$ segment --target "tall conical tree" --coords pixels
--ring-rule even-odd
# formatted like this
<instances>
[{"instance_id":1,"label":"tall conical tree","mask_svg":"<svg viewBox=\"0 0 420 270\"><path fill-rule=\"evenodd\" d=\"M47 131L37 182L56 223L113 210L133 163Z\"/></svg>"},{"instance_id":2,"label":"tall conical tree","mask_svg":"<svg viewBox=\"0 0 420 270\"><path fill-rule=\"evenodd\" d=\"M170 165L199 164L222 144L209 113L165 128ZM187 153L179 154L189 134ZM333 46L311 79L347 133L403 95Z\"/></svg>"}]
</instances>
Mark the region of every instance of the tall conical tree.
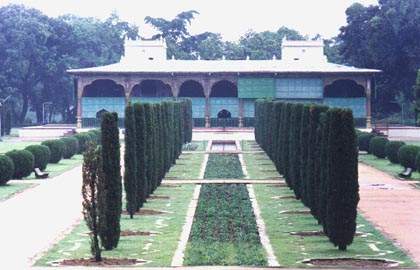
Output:
<instances>
[{"instance_id":1,"label":"tall conical tree","mask_svg":"<svg viewBox=\"0 0 420 270\"><path fill-rule=\"evenodd\" d=\"M144 104L136 103L133 106L134 113L136 136L136 152L137 164L136 169L137 189L138 204L137 209L138 211L146 201L148 194L148 184L147 180L148 160L146 156L146 124Z\"/></svg>"},{"instance_id":2,"label":"tall conical tree","mask_svg":"<svg viewBox=\"0 0 420 270\"><path fill-rule=\"evenodd\" d=\"M306 169L308 158L309 141L310 125L309 119L310 111L310 105L304 105L302 111L301 123L300 134L300 173L300 193L302 198L302 202L307 206L309 206L308 202L307 189L308 183L306 182L307 178L306 176L307 172Z\"/></svg>"},{"instance_id":3,"label":"tall conical tree","mask_svg":"<svg viewBox=\"0 0 420 270\"><path fill-rule=\"evenodd\" d=\"M354 119L350 110L336 109L330 109L329 114L330 122L328 148L329 156L328 158L329 168L327 180L329 187L327 193L327 207L326 224L329 240L341 250L346 250L347 246L352 243L356 229L357 207L359 201L358 168L358 154L355 129L354 128Z\"/></svg>"},{"instance_id":4,"label":"tall conical tree","mask_svg":"<svg viewBox=\"0 0 420 270\"><path fill-rule=\"evenodd\" d=\"M119 140L118 117L117 113L105 113L102 118L101 127L101 134L102 156L103 165L102 170L104 175L104 179L100 186L102 188L100 192L102 194L99 212L99 235L103 246L107 251L117 247L118 245L120 234L120 218L122 210L122 184L120 162L120 145Z\"/></svg>"},{"instance_id":5,"label":"tall conical tree","mask_svg":"<svg viewBox=\"0 0 420 270\"><path fill-rule=\"evenodd\" d=\"M327 212L327 204L328 184L327 180L329 168L329 154L328 149L330 121L329 118L330 114L328 112L321 113L320 118L320 127L318 135L318 141L321 147L320 152L319 158L320 162L319 171L319 180L318 211L318 218L319 222L323 225L323 229L326 234L328 229L325 224Z\"/></svg>"},{"instance_id":6,"label":"tall conical tree","mask_svg":"<svg viewBox=\"0 0 420 270\"><path fill-rule=\"evenodd\" d=\"M139 205L138 200L142 200L138 196L138 192L137 167L138 163L137 158L137 154L135 121L133 107L130 103L125 110L125 141L124 164L125 169L124 172L124 186L125 190L126 206L127 211L130 215L130 218L133 218L133 216L137 210Z\"/></svg>"}]
</instances>

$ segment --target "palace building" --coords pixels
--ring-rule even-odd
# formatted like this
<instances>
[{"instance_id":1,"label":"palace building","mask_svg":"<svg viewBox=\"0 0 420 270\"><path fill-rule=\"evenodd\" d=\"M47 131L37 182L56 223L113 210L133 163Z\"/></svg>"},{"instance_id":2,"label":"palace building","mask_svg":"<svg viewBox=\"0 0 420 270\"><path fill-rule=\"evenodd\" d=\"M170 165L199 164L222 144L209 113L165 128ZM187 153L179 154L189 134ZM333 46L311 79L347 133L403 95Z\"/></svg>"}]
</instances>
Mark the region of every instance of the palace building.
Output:
<instances>
[{"instance_id":1,"label":"palace building","mask_svg":"<svg viewBox=\"0 0 420 270\"><path fill-rule=\"evenodd\" d=\"M294 102L319 103L334 107L342 107L352 109L357 125L371 127L371 98L373 76L380 70L364 69L330 63L324 54L324 45L322 40L310 41L296 41L282 40L282 59L260 60L228 60L224 58L219 60L187 60L167 59L166 44L164 40L142 40L130 41L126 40L125 45L125 54L118 63L97 67L68 70L77 80L77 127L91 127L98 126L101 113L105 111L117 112L123 124L125 103L131 102L156 102L167 99L188 98L192 99L194 123L195 127L214 127L222 124L235 127L248 127L253 126L255 100L261 98L270 98Z\"/></svg>"}]
</instances>

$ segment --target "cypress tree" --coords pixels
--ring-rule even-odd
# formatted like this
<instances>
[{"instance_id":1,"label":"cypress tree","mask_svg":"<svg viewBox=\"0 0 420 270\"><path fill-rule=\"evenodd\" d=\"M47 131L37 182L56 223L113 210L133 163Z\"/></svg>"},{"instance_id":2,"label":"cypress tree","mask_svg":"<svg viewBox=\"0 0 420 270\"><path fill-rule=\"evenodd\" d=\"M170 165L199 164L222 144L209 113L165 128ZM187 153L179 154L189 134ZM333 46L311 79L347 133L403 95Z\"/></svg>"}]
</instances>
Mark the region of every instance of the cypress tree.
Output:
<instances>
[{"instance_id":1,"label":"cypress tree","mask_svg":"<svg viewBox=\"0 0 420 270\"><path fill-rule=\"evenodd\" d=\"M327 204L328 185L327 181L328 169L329 165L328 161L329 153L328 155L329 123L329 115L328 111L324 113L321 113L320 118L320 127L318 135L318 139L321 148L319 158L320 162L319 171L319 184L318 207L318 218L319 222L323 225L323 229L326 234L327 232L327 228L325 225L327 210L326 206Z\"/></svg>"},{"instance_id":2,"label":"cypress tree","mask_svg":"<svg viewBox=\"0 0 420 270\"><path fill-rule=\"evenodd\" d=\"M282 102L280 104L281 108L280 109L280 114L278 130L278 140L276 152L277 152L277 156L276 167L280 174L284 175L284 170L282 164L282 158L285 145L285 139L283 135L284 133L285 124L286 104Z\"/></svg>"},{"instance_id":3,"label":"cypress tree","mask_svg":"<svg viewBox=\"0 0 420 270\"><path fill-rule=\"evenodd\" d=\"M175 123L174 118L175 120L175 102L171 101L172 102L168 102L168 123L170 132L168 133L170 134L169 138L170 142L169 140L168 145L169 143L168 152L170 162L170 166L172 166L175 162L175 152L176 136L177 136Z\"/></svg>"},{"instance_id":4,"label":"cypress tree","mask_svg":"<svg viewBox=\"0 0 420 270\"><path fill-rule=\"evenodd\" d=\"M137 190L137 196L138 200L137 210L141 208L146 201L148 193L147 176L148 164L148 160L146 156L146 126L145 111L144 104L136 103L133 106L135 122L136 148L136 152L137 164L136 168Z\"/></svg>"},{"instance_id":5,"label":"cypress tree","mask_svg":"<svg viewBox=\"0 0 420 270\"><path fill-rule=\"evenodd\" d=\"M132 219L134 214L137 210L139 205L138 200L142 200L138 196L138 190L137 169L137 159L136 132L135 127L136 125L134 115L133 106L130 103L125 109L125 142L124 165L125 168L124 173L124 185L126 196L126 209Z\"/></svg>"},{"instance_id":6,"label":"cypress tree","mask_svg":"<svg viewBox=\"0 0 420 270\"><path fill-rule=\"evenodd\" d=\"M160 116L160 104L154 104L154 135L154 146L155 168L155 174L154 178L153 191L157 188L159 181L160 183L161 168L162 164L161 163L161 153L160 151L161 139L160 135L161 133L159 120Z\"/></svg>"},{"instance_id":7,"label":"cypress tree","mask_svg":"<svg viewBox=\"0 0 420 270\"><path fill-rule=\"evenodd\" d=\"M182 147L184 142L184 119L182 113L183 112L182 107L182 103L178 102L178 117L177 121L179 122L178 133L179 131L179 137L177 153L177 158L179 157L182 151Z\"/></svg>"},{"instance_id":8,"label":"cypress tree","mask_svg":"<svg viewBox=\"0 0 420 270\"><path fill-rule=\"evenodd\" d=\"M153 108L152 104L146 103L144 105L145 112L146 128L145 145L146 151L147 164L148 168L146 172L147 186L147 199L151 193L152 187L153 187L154 171L155 166L154 161L154 145L153 132L154 134L153 125Z\"/></svg>"},{"instance_id":9,"label":"cypress tree","mask_svg":"<svg viewBox=\"0 0 420 270\"><path fill-rule=\"evenodd\" d=\"M329 239L336 246L341 250L346 250L347 246L352 243L356 229L357 205L359 201L358 168L357 160L358 158L357 139L354 127L354 119L350 110L336 109L331 109L329 112L330 123L328 145L328 153L329 151L328 161L329 165L327 179L328 184L326 225Z\"/></svg>"},{"instance_id":10,"label":"cypress tree","mask_svg":"<svg viewBox=\"0 0 420 270\"><path fill-rule=\"evenodd\" d=\"M284 148L283 146L284 151L282 152L281 161L282 166L284 173L284 177L289 187L292 188L292 184L290 178L290 170L289 163L290 157L289 153L290 143L290 138L291 120L292 110L293 104L289 103L287 103L285 107L284 122L283 135L282 135L284 139Z\"/></svg>"},{"instance_id":11,"label":"cypress tree","mask_svg":"<svg viewBox=\"0 0 420 270\"><path fill-rule=\"evenodd\" d=\"M272 127L272 158L274 165L275 163L276 168L278 168L278 155L279 153L277 152L278 148L279 140L279 131L281 112L281 104L283 104L279 101L275 101L273 102L272 111L273 111L271 121L273 126Z\"/></svg>"},{"instance_id":12,"label":"cypress tree","mask_svg":"<svg viewBox=\"0 0 420 270\"><path fill-rule=\"evenodd\" d=\"M102 169L104 176L103 182L100 186L104 189L101 190L101 200L99 212L100 237L102 245L107 251L117 247L118 245L120 234L120 218L122 210L122 184L120 162L120 147L119 140L118 117L117 113L105 113L102 118L101 127L102 162L103 161Z\"/></svg>"},{"instance_id":13,"label":"cypress tree","mask_svg":"<svg viewBox=\"0 0 420 270\"><path fill-rule=\"evenodd\" d=\"M192 103L191 99L186 99L185 102L186 109L185 114L185 130L186 134L185 135L185 143L188 143L192 141L192 130L193 126L192 109Z\"/></svg>"},{"instance_id":14,"label":"cypress tree","mask_svg":"<svg viewBox=\"0 0 420 270\"><path fill-rule=\"evenodd\" d=\"M301 121L303 108L303 104L293 104L293 108L291 118L290 136L289 155L289 175L291 184L297 200L301 198L301 194L300 190L301 186L300 175L300 155L301 151L300 146L300 137Z\"/></svg>"},{"instance_id":15,"label":"cypress tree","mask_svg":"<svg viewBox=\"0 0 420 270\"><path fill-rule=\"evenodd\" d=\"M159 185L160 185L165 175L166 171L166 154L165 143L167 140L167 133L165 115L165 108L163 103L162 102L159 108L160 108L160 118L159 122L160 126L160 142L159 140L160 154L161 163L160 172L160 178Z\"/></svg>"},{"instance_id":16,"label":"cypress tree","mask_svg":"<svg viewBox=\"0 0 420 270\"><path fill-rule=\"evenodd\" d=\"M306 172L307 167L309 143L310 123L309 124L310 105L304 105L302 111L301 123L300 134L300 150L301 148L300 157L300 178L301 186L300 191L303 203L307 206L309 206L308 201L307 187L308 185L306 181L307 179L306 175L307 171Z\"/></svg>"}]
</instances>

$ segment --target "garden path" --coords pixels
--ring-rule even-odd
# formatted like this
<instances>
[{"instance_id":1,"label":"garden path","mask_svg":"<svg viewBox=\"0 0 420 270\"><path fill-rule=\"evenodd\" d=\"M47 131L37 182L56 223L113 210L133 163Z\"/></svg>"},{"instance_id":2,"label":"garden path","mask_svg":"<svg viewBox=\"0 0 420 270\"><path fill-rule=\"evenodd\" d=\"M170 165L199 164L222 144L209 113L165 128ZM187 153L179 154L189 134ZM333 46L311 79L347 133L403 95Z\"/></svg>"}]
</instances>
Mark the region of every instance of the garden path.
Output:
<instances>
[{"instance_id":1,"label":"garden path","mask_svg":"<svg viewBox=\"0 0 420 270\"><path fill-rule=\"evenodd\" d=\"M414 187L410 182L399 180L391 176L372 167L359 163L359 172L360 194L361 199L359 205L359 209L363 212L364 216L386 235L397 243L403 249L408 252L416 263L420 264L420 229L420 216L416 212L420 204L420 190Z\"/></svg>"},{"instance_id":2,"label":"garden path","mask_svg":"<svg viewBox=\"0 0 420 270\"><path fill-rule=\"evenodd\" d=\"M82 181L81 165L75 168L49 180L37 186L0 203L0 237L1 241L0 250L0 269L26 269L32 264L35 256L49 248L51 244L56 242L59 237L82 217L81 212L81 179Z\"/></svg>"}]
</instances>

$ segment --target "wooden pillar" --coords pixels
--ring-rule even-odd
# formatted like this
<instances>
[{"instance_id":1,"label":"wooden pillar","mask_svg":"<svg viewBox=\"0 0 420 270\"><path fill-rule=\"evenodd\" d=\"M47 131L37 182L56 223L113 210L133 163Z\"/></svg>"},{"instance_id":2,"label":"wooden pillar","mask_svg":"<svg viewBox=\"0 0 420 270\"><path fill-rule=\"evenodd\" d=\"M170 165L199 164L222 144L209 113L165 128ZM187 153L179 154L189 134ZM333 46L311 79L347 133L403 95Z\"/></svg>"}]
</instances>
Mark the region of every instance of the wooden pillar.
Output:
<instances>
[{"instance_id":1,"label":"wooden pillar","mask_svg":"<svg viewBox=\"0 0 420 270\"><path fill-rule=\"evenodd\" d=\"M211 114L210 94L211 92L211 84L210 80L205 80L203 84L204 91L205 97L205 128L210 128L211 126L210 122Z\"/></svg>"},{"instance_id":2,"label":"wooden pillar","mask_svg":"<svg viewBox=\"0 0 420 270\"><path fill-rule=\"evenodd\" d=\"M371 95L372 91L371 86L371 78L368 78L366 82L366 120L366 127L369 129L373 128L372 127L371 107Z\"/></svg>"},{"instance_id":3,"label":"wooden pillar","mask_svg":"<svg viewBox=\"0 0 420 270\"><path fill-rule=\"evenodd\" d=\"M238 123L239 128L242 128L244 125L243 121L244 115L244 101L243 99L239 99L239 125Z\"/></svg>"},{"instance_id":4,"label":"wooden pillar","mask_svg":"<svg viewBox=\"0 0 420 270\"><path fill-rule=\"evenodd\" d=\"M83 114L82 107L82 100L84 88L87 84L81 77L77 78L77 110L76 121L77 119L76 126L78 128L82 128L82 112Z\"/></svg>"}]
</instances>

